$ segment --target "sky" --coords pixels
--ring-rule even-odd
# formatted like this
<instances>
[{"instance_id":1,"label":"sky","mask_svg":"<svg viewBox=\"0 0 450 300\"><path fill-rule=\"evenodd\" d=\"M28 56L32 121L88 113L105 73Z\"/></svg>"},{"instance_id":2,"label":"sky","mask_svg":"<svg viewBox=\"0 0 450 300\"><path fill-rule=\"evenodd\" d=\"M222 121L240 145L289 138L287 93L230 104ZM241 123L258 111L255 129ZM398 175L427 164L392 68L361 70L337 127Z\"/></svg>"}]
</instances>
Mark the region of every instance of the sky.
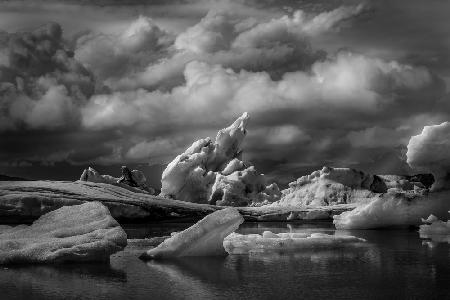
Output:
<instances>
[{"instance_id":1,"label":"sky","mask_svg":"<svg viewBox=\"0 0 450 300\"><path fill-rule=\"evenodd\" d=\"M36 179L76 180L87 166L92 166L104 174L120 176L120 165L143 170L153 186L158 187L164 166L199 138L214 137L219 129L227 126L246 110L250 115L247 137L243 145L243 159L251 162L270 179L283 185L322 166L352 167L376 174L401 174L414 173L406 163L406 146L411 136L419 134L424 126L450 120L450 26L448 18L450 2L442 0L318 1L231 0L169 1L14 1L0 1L0 173Z\"/></svg>"}]
</instances>

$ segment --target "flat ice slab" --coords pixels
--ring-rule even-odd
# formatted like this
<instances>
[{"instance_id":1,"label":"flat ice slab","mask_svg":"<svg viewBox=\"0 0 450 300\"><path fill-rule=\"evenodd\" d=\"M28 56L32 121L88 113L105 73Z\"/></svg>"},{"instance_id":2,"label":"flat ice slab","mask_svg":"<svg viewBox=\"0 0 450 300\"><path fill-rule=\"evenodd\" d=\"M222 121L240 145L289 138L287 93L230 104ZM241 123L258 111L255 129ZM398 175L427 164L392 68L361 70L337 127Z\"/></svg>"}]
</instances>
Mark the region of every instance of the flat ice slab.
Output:
<instances>
[{"instance_id":1,"label":"flat ice slab","mask_svg":"<svg viewBox=\"0 0 450 300\"><path fill-rule=\"evenodd\" d=\"M226 251L230 254L243 254L278 251L297 251L309 249L332 249L344 247L350 245L360 244L366 242L365 240L357 237L346 235L332 235L321 233L280 233L276 234L266 230L262 235L258 234L249 234L245 235L241 234L233 233L226 237L223 244Z\"/></svg>"},{"instance_id":2,"label":"flat ice slab","mask_svg":"<svg viewBox=\"0 0 450 300\"><path fill-rule=\"evenodd\" d=\"M189 256L211 256L226 255L223 245L223 241L226 236L235 231L244 220L236 208L228 208L220 210L208 215L197 223L181 232L175 234L163 242L158 246L145 252L140 258L144 259L169 258Z\"/></svg>"},{"instance_id":3,"label":"flat ice slab","mask_svg":"<svg viewBox=\"0 0 450 300\"><path fill-rule=\"evenodd\" d=\"M42 216L30 226L20 225L15 227L1 226L0 231L0 264L19 263L48 263L94 261L103 261L108 260L110 255L123 249L127 243L127 234L111 216L107 207L98 202L90 202L80 205L68 206L60 208Z\"/></svg>"}]
</instances>

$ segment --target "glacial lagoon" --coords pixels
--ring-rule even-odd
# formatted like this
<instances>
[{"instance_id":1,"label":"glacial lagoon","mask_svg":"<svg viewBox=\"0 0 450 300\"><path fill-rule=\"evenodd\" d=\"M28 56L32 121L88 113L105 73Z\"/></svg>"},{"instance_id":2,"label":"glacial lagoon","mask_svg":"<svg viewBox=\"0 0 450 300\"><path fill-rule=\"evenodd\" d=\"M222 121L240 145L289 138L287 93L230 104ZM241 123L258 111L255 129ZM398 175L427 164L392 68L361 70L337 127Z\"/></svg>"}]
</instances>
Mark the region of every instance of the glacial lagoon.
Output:
<instances>
[{"instance_id":1,"label":"glacial lagoon","mask_svg":"<svg viewBox=\"0 0 450 300\"><path fill-rule=\"evenodd\" d=\"M86 263L82 264L3 266L0 270L1 299L192 299L306 299L310 298L347 299L384 299L403 298L426 299L448 299L450 295L450 248L448 243L435 243L420 238L417 229L398 229L394 230L362 230L340 231L335 234L347 234L368 240L363 247L350 247L332 250L258 253L247 255L230 255L226 257L188 257L174 260L142 262L138 256L149 247L133 243L122 251L112 256L109 264ZM260 233L269 230L275 233L286 232L320 232L330 234L336 233L333 225L327 222L297 223L243 223L237 233ZM144 224L124 226L130 240L168 235L172 232L185 229L192 224Z\"/></svg>"}]
</instances>

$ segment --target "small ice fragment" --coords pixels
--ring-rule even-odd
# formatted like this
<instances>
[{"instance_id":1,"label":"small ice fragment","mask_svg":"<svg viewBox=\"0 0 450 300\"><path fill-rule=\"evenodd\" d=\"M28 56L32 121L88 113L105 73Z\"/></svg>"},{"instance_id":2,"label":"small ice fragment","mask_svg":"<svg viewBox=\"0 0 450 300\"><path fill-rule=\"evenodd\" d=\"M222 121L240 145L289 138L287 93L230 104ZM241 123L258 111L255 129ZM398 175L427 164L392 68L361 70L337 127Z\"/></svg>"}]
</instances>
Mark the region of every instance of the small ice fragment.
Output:
<instances>
[{"instance_id":1,"label":"small ice fragment","mask_svg":"<svg viewBox=\"0 0 450 300\"><path fill-rule=\"evenodd\" d=\"M276 235L278 234L273 233L270 231L264 231L262 235L264 239L265 238L280 238L280 236Z\"/></svg>"},{"instance_id":2,"label":"small ice fragment","mask_svg":"<svg viewBox=\"0 0 450 300\"><path fill-rule=\"evenodd\" d=\"M227 252L231 254L245 254L261 252L282 251L297 251L315 249L332 249L344 247L348 245L358 245L367 241L363 239L352 236L340 235L331 235L320 233L314 233L310 234L306 233L284 233L274 234L269 231L265 231L262 235L256 234L243 235L241 234L233 233L226 237L223 244Z\"/></svg>"},{"instance_id":3,"label":"small ice fragment","mask_svg":"<svg viewBox=\"0 0 450 300\"><path fill-rule=\"evenodd\" d=\"M225 237L237 229L244 220L236 208L226 208L210 214L192 226L168 238L157 247L149 250L140 256L142 259L163 258L168 258L188 256L209 256L226 255L223 245L223 241Z\"/></svg>"}]
</instances>

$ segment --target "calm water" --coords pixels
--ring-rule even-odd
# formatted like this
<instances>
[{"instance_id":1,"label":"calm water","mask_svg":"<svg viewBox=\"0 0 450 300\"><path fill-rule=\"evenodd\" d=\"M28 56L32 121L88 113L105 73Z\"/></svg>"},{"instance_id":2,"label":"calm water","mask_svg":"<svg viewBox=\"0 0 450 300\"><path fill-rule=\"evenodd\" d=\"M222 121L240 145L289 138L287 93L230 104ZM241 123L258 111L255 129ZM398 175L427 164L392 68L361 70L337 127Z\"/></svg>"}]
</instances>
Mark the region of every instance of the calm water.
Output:
<instances>
[{"instance_id":1,"label":"calm water","mask_svg":"<svg viewBox=\"0 0 450 300\"><path fill-rule=\"evenodd\" d=\"M438 244L433 248L423 245L416 230L403 230L363 231L348 231L344 233L368 239L367 247L347 248L342 250L249 255L234 255L223 258L189 258L168 262L142 262L137 257L144 249L134 246L112 257L110 264L77 264L57 266L35 266L0 268L0 299L219 299L304 299L308 298L357 299L450 299L450 249L448 244ZM330 224L314 224L254 223L242 225L239 231L243 233L260 233L265 230L276 232L309 231L330 233L334 231ZM130 238L139 238L163 235L183 229L189 224L172 225L148 225L130 226L126 228Z\"/></svg>"}]
</instances>

